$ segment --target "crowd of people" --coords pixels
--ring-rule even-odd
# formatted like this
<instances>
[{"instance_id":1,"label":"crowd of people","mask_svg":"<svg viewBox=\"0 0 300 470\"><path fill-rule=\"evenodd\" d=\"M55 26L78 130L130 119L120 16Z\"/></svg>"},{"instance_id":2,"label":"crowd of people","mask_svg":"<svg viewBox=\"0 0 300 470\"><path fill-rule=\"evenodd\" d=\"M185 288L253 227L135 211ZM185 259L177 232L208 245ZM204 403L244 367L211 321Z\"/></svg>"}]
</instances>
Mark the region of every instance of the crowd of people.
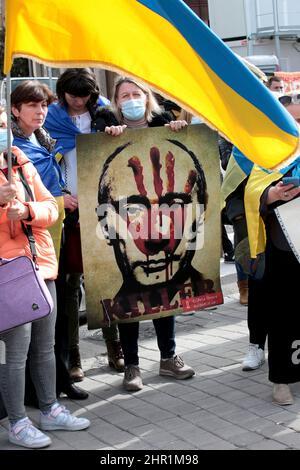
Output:
<instances>
[{"instance_id":1,"label":"crowd of people","mask_svg":"<svg viewBox=\"0 0 300 470\"><path fill-rule=\"evenodd\" d=\"M101 93L94 74L90 69L73 68L65 71L57 81L56 95L45 85L33 80L25 81L14 90L11 96L12 128L12 180L8 181L7 160L7 122L4 108L0 113L0 257L11 258L24 254L32 258L26 225L32 228L38 255L37 262L54 302L54 309L46 318L0 333L0 339L6 345L6 362L0 365L0 393L9 421L9 441L16 445L31 448L41 448L50 445L51 439L41 431L86 429L90 424L88 419L75 417L58 401L62 392L70 399L87 399L88 393L74 385L84 379L79 346L79 316L80 294L84 277L81 251L76 142L76 135L102 132L114 139L132 129L165 126L178 133L188 125L199 123L199 118L187 114L173 115L161 99L160 104L149 87L131 78L119 77L116 82L110 103ZM300 158L296 160L272 179L269 174L252 165L245 165L244 177L238 180L236 176L242 160L236 149L220 136L219 141L220 158L225 172L223 221L232 224L234 232L234 247L229 242L223 227L223 249L226 261L235 261L241 304L248 305L249 351L243 363L243 371L258 369L265 361L264 347L267 340L269 355L269 379L274 384L273 401L285 406L294 402L288 384L300 381L300 365L292 359L292 350L299 328L298 316L290 313L296 310L296 296L275 298L271 293L285 290L296 292L299 269L299 262L291 245L284 234L277 215L278 208L298 198L300 187L282 183L282 176L300 177ZM124 372L123 387L128 391L137 391L143 388L138 356L139 322L121 323L102 328L109 365L118 372ZM175 351L175 317L171 315L153 320L160 356L159 374L181 380L193 377L195 372ZM124 246L115 243L114 248L117 260L123 258L123 276L126 281L121 289L141 288L143 282L127 269ZM296 121L300 122L300 102L299 97L280 95L279 99ZM251 223L261 224L266 232L263 252L254 252L256 234ZM191 188L197 188L199 202L207 203L206 193L200 194L196 178L203 178L202 168L194 167L192 159L190 174L195 175ZM34 405L40 409L40 421L36 427L27 416L25 405ZM108 188L100 185L109 178L109 164L99 184L99 205L108 194ZM282 83L275 78L268 83L269 89L277 93L282 92ZM239 259L241 248L250 250L248 269ZM153 304L159 300L157 293L149 289L149 299ZM152 252L166 250L165 245L156 244ZM281 317L283 310L288 312L284 322ZM201 283L209 286L209 280L201 279ZM32 198L28 201L28 188Z\"/></svg>"}]
</instances>

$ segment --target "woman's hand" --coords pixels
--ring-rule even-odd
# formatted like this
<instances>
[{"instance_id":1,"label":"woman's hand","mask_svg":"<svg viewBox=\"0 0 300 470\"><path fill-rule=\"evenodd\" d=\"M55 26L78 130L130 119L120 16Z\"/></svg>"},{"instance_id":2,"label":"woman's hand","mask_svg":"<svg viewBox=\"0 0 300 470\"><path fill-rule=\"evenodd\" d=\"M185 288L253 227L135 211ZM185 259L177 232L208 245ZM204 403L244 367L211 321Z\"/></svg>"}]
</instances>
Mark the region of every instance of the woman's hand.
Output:
<instances>
[{"instance_id":1,"label":"woman's hand","mask_svg":"<svg viewBox=\"0 0 300 470\"><path fill-rule=\"evenodd\" d=\"M124 131L126 129L127 125L119 125L117 126L106 126L105 129L105 133L106 133L113 136L117 136L121 135Z\"/></svg>"},{"instance_id":2,"label":"woman's hand","mask_svg":"<svg viewBox=\"0 0 300 470\"><path fill-rule=\"evenodd\" d=\"M283 201L287 202L291 200L300 193L300 187L296 187L292 184L284 185L282 181L279 181L275 186L271 186L268 192L267 203L268 205L280 200Z\"/></svg>"},{"instance_id":3,"label":"woman's hand","mask_svg":"<svg viewBox=\"0 0 300 470\"><path fill-rule=\"evenodd\" d=\"M0 186L0 205L2 205L2 206L13 200L16 196L16 186L13 184L6 183Z\"/></svg>"},{"instance_id":4,"label":"woman's hand","mask_svg":"<svg viewBox=\"0 0 300 470\"><path fill-rule=\"evenodd\" d=\"M30 214L28 206L25 205L21 202L16 199L14 199L11 204L7 210L7 218L10 220L27 220Z\"/></svg>"},{"instance_id":5,"label":"woman's hand","mask_svg":"<svg viewBox=\"0 0 300 470\"><path fill-rule=\"evenodd\" d=\"M64 197L64 207L72 212L78 208L78 201L77 197L73 196L70 194L65 194Z\"/></svg>"},{"instance_id":6,"label":"woman's hand","mask_svg":"<svg viewBox=\"0 0 300 470\"><path fill-rule=\"evenodd\" d=\"M180 120L176 121L170 121L170 123L164 125L167 127L170 127L171 130L175 132L177 132L189 125L188 124L185 120Z\"/></svg>"}]
</instances>

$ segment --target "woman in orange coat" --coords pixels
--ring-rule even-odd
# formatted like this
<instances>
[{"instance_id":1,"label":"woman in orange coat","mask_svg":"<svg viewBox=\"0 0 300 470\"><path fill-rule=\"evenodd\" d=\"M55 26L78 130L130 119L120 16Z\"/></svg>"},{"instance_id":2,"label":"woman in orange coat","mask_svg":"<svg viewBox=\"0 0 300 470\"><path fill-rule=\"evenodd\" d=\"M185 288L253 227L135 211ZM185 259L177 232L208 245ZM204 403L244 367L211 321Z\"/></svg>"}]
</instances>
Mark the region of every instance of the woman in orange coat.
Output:
<instances>
[{"instance_id":1,"label":"woman in orange coat","mask_svg":"<svg viewBox=\"0 0 300 470\"><path fill-rule=\"evenodd\" d=\"M37 260L41 273L53 298L55 307L51 314L36 322L22 325L0 334L0 340L4 342L6 354L4 364L0 364L0 390L10 423L9 432L9 441L14 444L30 448L39 448L47 446L51 443L51 439L34 426L27 416L24 405L25 371L25 365L28 352L30 360L30 371L37 393L40 410L39 427L44 430L79 430L87 428L90 424L87 419L74 417L62 406L56 401L56 379L54 348L54 335L56 315L56 296L54 280L57 275L57 262L51 237L46 228L57 221L58 213L56 201L44 186L35 168L29 161L23 152L13 146L12 185L7 181L7 163L3 151L7 146L6 137L7 129L0 129L0 258L11 258L23 255L32 258L29 242L22 228L22 224L31 225L36 244ZM20 177L20 169L34 196L34 201L26 202L24 187Z\"/></svg>"}]
</instances>

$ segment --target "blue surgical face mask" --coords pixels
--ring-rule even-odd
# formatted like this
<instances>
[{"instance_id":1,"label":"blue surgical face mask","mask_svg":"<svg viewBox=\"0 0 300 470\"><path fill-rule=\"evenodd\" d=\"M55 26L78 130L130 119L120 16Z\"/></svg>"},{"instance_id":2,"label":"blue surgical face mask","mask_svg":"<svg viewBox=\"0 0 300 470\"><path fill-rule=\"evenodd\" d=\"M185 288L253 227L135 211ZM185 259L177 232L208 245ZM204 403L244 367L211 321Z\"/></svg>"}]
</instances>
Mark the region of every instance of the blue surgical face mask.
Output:
<instances>
[{"instance_id":1,"label":"blue surgical face mask","mask_svg":"<svg viewBox=\"0 0 300 470\"><path fill-rule=\"evenodd\" d=\"M137 121L138 120L142 119L144 116L146 111L146 107L145 102L143 99L131 99L121 103L121 108L123 116L129 120Z\"/></svg>"},{"instance_id":2,"label":"blue surgical face mask","mask_svg":"<svg viewBox=\"0 0 300 470\"><path fill-rule=\"evenodd\" d=\"M7 134L7 129L5 128L0 128L0 155L3 151L7 150L8 145Z\"/></svg>"},{"instance_id":3,"label":"blue surgical face mask","mask_svg":"<svg viewBox=\"0 0 300 470\"><path fill-rule=\"evenodd\" d=\"M191 120L191 124L200 124L204 122L198 117L196 116L193 116Z\"/></svg>"}]
</instances>

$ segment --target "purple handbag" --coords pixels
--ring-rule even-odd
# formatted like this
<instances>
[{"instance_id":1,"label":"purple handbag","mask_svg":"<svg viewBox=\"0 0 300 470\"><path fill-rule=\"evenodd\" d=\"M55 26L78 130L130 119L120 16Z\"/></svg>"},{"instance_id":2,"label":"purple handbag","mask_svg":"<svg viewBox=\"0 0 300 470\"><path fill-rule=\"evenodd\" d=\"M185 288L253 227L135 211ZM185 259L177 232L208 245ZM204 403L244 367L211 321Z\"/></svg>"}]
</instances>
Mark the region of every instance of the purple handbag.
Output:
<instances>
[{"instance_id":1,"label":"purple handbag","mask_svg":"<svg viewBox=\"0 0 300 470\"><path fill-rule=\"evenodd\" d=\"M6 259L0 258L0 332L43 318L52 312L53 308L53 300L45 282L31 259L25 256L21 256L10 259Z\"/></svg>"}]
</instances>

